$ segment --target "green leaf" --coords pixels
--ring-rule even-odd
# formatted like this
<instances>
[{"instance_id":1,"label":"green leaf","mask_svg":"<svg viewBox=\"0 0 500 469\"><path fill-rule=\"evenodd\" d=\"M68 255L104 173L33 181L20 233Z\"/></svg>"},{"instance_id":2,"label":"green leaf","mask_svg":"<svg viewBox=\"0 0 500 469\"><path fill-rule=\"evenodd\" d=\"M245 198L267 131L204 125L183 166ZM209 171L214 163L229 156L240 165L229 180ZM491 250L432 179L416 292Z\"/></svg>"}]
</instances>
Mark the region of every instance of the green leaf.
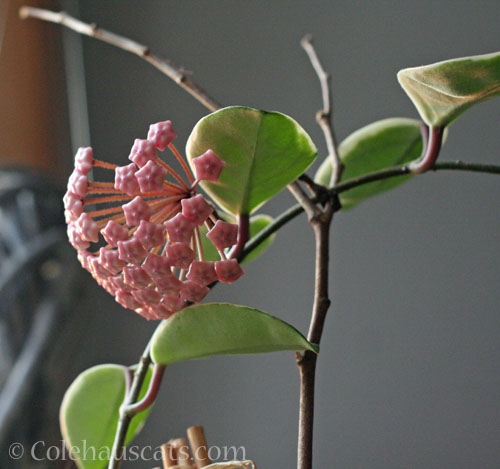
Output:
<instances>
[{"instance_id":1,"label":"green leaf","mask_svg":"<svg viewBox=\"0 0 500 469\"><path fill-rule=\"evenodd\" d=\"M165 365L214 355L262 353L286 350L307 350L318 351L316 346L308 342L304 336L289 324L266 313L252 308L225 303L209 303L190 306L172 316L163 322L153 335L151 353L154 362Z\"/></svg>"},{"instance_id":2,"label":"green leaf","mask_svg":"<svg viewBox=\"0 0 500 469\"><path fill-rule=\"evenodd\" d=\"M303 173L315 159L317 151L311 139L298 123L284 114L259 110L246 107L236 106L222 109L203 118L196 124L187 142L186 152L191 165L193 159L211 148L226 164L217 183L203 181L201 185L210 196L225 210L233 214L248 214L254 211Z\"/></svg>"},{"instance_id":3,"label":"green leaf","mask_svg":"<svg viewBox=\"0 0 500 469\"><path fill-rule=\"evenodd\" d=\"M372 123L356 131L347 137L338 147L340 157L345 167L342 175L341 182L369 173L412 161L420 156L422 149L422 144L420 132L420 121L404 118L389 118ZM343 209L351 208L367 198L394 188L407 181L411 176L400 176L362 185L341 193L340 198ZM328 186L330 181L331 169L330 158L323 162L315 176L316 182Z\"/></svg>"},{"instance_id":4,"label":"green leaf","mask_svg":"<svg viewBox=\"0 0 500 469\"><path fill-rule=\"evenodd\" d=\"M200 232L202 243L205 260L214 261L220 260L219 252L206 236L207 231L208 231L204 224L200 228ZM250 218L250 226L249 230L251 238L255 236L262 230L268 226L273 220L273 218L267 215L259 214ZM253 260L259 256L271 245L275 238L274 233L248 255L242 262L243 265Z\"/></svg>"},{"instance_id":5,"label":"green leaf","mask_svg":"<svg viewBox=\"0 0 500 469\"><path fill-rule=\"evenodd\" d=\"M119 409L123 402L125 394L125 377L126 367L113 364L106 364L93 367L81 373L66 391L60 410L60 419L61 431L67 446L71 451L78 467L84 469L101 469L106 466L109 459L119 418ZM151 409L138 413L133 419L127 432L126 445L139 433ZM151 368L147 375L140 394L140 398L146 393L151 377Z\"/></svg>"},{"instance_id":6,"label":"green leaf","mask_svg":"<svg viewBox=\"0 0 500 469\"><path fill-rule=\"evenodd\" d=\"M500 95L500 52L449 60L429 65L401 70L397 75L399 82L411 99L425 122L431 126L446 126L454 120L462 113L475 104L493 97Z\"/></svg>"}]
</instances>

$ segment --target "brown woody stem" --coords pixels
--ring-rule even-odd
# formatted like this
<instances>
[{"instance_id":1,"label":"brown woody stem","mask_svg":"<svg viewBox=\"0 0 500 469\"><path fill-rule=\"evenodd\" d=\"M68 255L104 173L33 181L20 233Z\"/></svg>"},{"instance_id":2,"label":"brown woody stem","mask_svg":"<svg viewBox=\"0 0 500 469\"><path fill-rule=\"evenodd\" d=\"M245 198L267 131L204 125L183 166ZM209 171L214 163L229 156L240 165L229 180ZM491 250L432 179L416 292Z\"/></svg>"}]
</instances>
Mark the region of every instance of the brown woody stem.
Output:
<instances>
[{"instance_id":1,"label":"brown woody stem","mask_svg":"<svg viewBox=\"0 0 500 469\"><path fill-rule=\"evenodd\" d=\"M336 184L340 179L343 169L343 165L338 154L336 138L332 123L332 100L330 86L330 75L326 73L320 61L313 44L312 35L308 34L301 40L301 45L307 54L316 73L320 82L323 107L316 113L316 120L323 132L331 162L332 168L332 173L330 182L330 186Z\"/></svg>"},{"instance_id":2,"label":"brown woody stem","mask_svg":"<svg viewBox=\"0 0 500 469\"><path fill-rule=\"evenodd\" d=\"M101 40L138 56L152 65L175 82L178 85L184 89L209 110L214 111L222 106L212 98L186 74L186 72L169 60L160 57L153 54L149 48L137 42L101 28L94 24L87 24L75 18L64 12L56 12L44 9L24 6L19 11L20 17L24 19L29 18L35 18L46 21L60 24L81 34Z\"/></svg>"},{"instance_id":3,"label":"brown woody stem","mask_svg":"<svg viewBox=\"0 0 500 469\"><path fill-rule=\"evenodd\" d=\"M326 317L330 304L328 289L329 267L329 235L334 209L332 202L328 202L322 214L311 222L314 231L315 239L315 290L313 307L308 339L312 343L319 345L321 338ZM317 356L314 352L306 351L303 355L297 354L297 363L300 375L300 395L297 469L312 469L313 451L314 396L315 390L315 376Z\"/></svg>"}]
</instances>

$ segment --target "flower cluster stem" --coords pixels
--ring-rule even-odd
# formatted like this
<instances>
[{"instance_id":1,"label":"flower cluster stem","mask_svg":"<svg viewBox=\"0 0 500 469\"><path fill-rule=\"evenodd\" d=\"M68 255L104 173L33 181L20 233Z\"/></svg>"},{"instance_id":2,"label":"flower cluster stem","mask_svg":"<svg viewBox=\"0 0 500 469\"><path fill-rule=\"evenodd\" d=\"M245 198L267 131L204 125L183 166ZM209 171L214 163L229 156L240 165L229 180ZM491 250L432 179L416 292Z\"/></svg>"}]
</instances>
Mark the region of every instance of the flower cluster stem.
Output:
<instances>
[{"instance_id":1,"label":"flower cluster stem","mask_svg":"<svg viewBox=\"0 0 500 469\"><path fill-rule=\"evenodd\" d=\"M239 259L249 238L250 225L249 216L248 214L242 214L238 216L238 234L237 243L230 252L228 257L231 259Z\"/></svg>"}]
</instances>

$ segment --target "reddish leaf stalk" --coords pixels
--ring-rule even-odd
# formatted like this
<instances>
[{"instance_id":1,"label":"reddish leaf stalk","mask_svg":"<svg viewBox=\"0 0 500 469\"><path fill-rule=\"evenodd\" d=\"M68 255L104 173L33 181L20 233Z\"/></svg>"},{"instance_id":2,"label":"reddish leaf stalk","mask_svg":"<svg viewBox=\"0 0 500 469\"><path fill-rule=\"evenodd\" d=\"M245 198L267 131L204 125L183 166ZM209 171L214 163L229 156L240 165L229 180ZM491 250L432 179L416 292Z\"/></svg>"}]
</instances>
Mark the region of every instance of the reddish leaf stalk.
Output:
<instances>
[{"instance_id":1,"label":"reddish leaf stalk","mask_svg":"<svg viewBox=\"0 0 500 469\"><path fill-rule=\"evenodd\" d=\"M424 139L424 143L422 155L418 160L411 162L408 166L410 171L414 174L420 174L425 172L432 168L438 157L441 147L444 129L441 127L431 127L428 132L422 132Z\"/></svg>"}]
</instances>

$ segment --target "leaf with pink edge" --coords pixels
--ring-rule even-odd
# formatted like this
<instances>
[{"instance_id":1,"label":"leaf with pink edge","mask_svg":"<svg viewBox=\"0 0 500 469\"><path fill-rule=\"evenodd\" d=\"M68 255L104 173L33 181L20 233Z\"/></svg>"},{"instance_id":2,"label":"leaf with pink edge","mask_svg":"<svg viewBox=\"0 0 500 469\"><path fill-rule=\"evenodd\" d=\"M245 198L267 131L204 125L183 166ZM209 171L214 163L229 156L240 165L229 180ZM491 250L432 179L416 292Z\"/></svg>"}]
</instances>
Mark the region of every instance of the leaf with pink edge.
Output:
<instances>
[{"instance_id":1,"label":"leaf with pink edge","mask_svg":"<svg viewBox=\"0 0 500 469\"><path fill-rule=\"evenodd\" d=\"M419 112L423 120L430 126L447 126L466 110L478 103L500 95L500 51L495 53L452 59L424 66L409 68L399 71L397 77L399 82L410 98Z\"/></svg>"}]
</instances>

